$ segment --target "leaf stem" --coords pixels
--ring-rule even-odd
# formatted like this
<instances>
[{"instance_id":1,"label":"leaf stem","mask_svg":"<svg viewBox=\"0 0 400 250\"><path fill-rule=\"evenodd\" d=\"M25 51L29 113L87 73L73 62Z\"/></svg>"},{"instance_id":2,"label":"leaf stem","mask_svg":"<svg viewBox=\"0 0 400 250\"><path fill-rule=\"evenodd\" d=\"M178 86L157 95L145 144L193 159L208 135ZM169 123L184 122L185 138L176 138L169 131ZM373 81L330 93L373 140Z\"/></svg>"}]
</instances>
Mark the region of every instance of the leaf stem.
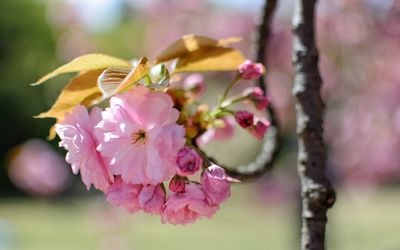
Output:
<instances>
[{"instance_id":1,"label":"leaf stem","mask_svg":"<svg viewBox=\"0 0 400 250\"><path fill-rule=\"evenodd\" d=\"M208 167L212 165L213 164L203 152L195 146L190 143L189 146L195 150L203 159L206 167Z\"/></svg>"}]
</instances>

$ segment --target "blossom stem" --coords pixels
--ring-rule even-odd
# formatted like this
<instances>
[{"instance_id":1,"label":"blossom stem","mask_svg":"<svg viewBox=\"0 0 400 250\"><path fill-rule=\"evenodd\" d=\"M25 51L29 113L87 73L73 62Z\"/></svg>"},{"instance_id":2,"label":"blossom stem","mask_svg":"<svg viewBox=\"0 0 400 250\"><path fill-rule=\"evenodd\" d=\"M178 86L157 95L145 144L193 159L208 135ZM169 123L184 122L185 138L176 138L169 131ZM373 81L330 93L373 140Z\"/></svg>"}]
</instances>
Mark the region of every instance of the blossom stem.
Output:
<instances>
[{"instance_id":1,"label":"blossom stem","mask_svg":"<svg viewBox=\"0 0 400 250\"><path fill-rule=\"evenodd\" d=\"M239 74L237 74L235 78L233 80L227 87L220 100L218 106L218 108L221 107L222 104L225 100L228 94L232 88L241 78Z\"/></svg>"},{"instance_id":2,"label":"blossom stem","mask_svg":"<svg viewBox=\"0 0 400 250\"><path fill-rule=\"evenodd\" d=\"M233 115L234 115L234 111L231 110L224 107L220 107L222 108L216 109L210 113L211 118L213 119L218 118L224 115L224 114Z\"/></svg>"},{"instance_id":3,"label":"blossom stem","mask_svg":"<svg viewBox=\"0 0 400 250\"><path fill-rule=\"evenodd\" d=\"M239 74L238 73L235 77L227 87L225 90L225 91L219 101L218 104L210 114L211 118L215 118L225 110L223 106L225 100L228 94L232 88L241 78ZM226 105L227 106L231 104Z\"/></svg>"},{"instance_id":4,"label":"blossom stem","mask_svg":"<svg viewBox=\"0 0 400 250\"><path fill-rule=\"evenodd\" d=\"M242 101L247 99L249 97L245 96L241 96L234 98L230 100L225 101L221 104L221 108L225 108L231 105Z\"/></svg>"},{"instance_id":5,"label":"blossom stem","mask_svg":"<svg viewBox=\"0 0 400 250\"><path fill-rule=\"evenodd\" d=\"M212 165L212 163L204 153L199 149L195 146L191 144L188 145L195 150L203 159L206 166L207 167L208 167Z\"/></svg>"}]
</instances>

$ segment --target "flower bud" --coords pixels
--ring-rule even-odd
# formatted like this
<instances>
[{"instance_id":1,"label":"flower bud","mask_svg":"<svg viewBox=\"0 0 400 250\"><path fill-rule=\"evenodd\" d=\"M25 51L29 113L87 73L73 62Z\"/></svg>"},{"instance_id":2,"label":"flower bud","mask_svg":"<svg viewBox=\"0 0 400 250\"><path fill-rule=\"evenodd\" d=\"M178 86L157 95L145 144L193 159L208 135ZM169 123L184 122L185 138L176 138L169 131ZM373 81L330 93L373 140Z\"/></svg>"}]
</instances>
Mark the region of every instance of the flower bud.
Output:
<instances>
[{"instance_id":1,"label":"flower bud","mask_svg":"<svg viewBox=\"0 0 400 250\"><path fill-rule=\"evenodd\" d=\"M268 120L264 119L260 119L252 126L248 128L248 130L252 135L258 139L262 139L267 131L270 125L270 123Z\"/></svg>"},{"instance_id":2,"label":"flower bud","mask_svg":"<svg viewBox=\"0 0 400 250\"><path fill-rule=\"evenodd\" d=\"M177 175L175 175L171 180L169 184L169 190L176 193L180 193L185 192L185 178Z\"/></svg>"},{"instance_id":3,"label":"flower bud","mask_svg":"<svg viewBox=\"0 0 400 250\"><path fill-rule=\"evenodd\" d=\"M265 109L270 103L270 101L268 97L264 95L264 93L262 89L258 87L252 87L245 89L243 93L254 105L258 110L265 110Z\"/></svg>"},{"instance_id":4,"label":"flower bud","mask_svg":"<svg viewBox=\"0 0 400 250\"><path fill-rule=\"evenodd\" d=\"M248 97L257 96L262 96L264 95L264 91L259 87L257 87L251 86L253 87L249 87L245 89L244 88L243 95Z\"/></svg>"},{"instance_id":5,"label":"flower bud","mask_svg":"<svg viewBox=\"0 0 400 250\"><path fill-rule=\"evenodd\" d=\"M221 167L214 164L205 170L201 178L201 181L206 199L208 203L213 205L217 205L227 200L230 196L230 182L238 182L238 180L232 178L225 174L225 170Z\"/></svg>"},{"instance_id":6,"label":"flower bud","mask_svg":"<svg viewBox=\"0 0 400 250\"><path fill-rule=\"evenodd\" d=\"M181 176L188 176L193 174L199 170L203 162L202 158L199 155L193 148L186 146L183 148L178 152L177 159L176 164L177 162L177 174Z\"/></svg>"},{"instance_id":7,"label":"flower bud","mask_svg":"<svg viewBox=\"0 0 400 250\"><path fill-rule=\"evenodd\" d=\"M250 60L246 60L245 62L238 66L238 73L239 73L242 79L247 79L245 80L253 79L257 79L263 74L264 68L262 64L260 63L255 63Z\"/></svg>"},{"instance_id":8,"label":"flower bud","mask_svg":"<svg viewBox=\"0 0 400 250\"><path fill-rule=\"evenodd\" d=\"M252 113L245 111L237 111L235 114L235 118L238 124L243 128L247 128L253 125L254 123L254 116Z\"/></svg>"},{"instance_id":9,"label":"flower bud","mask_svg":"<svg viewBox=\"0 0 400 250\"><path fill-rule=\"evenodd\" d=\"M205 84L203 76L200 74L192 74L185 79L183 83L183 89L188 92L190 97L193 98L198 98L203 95L203 94L205 91Z\"/></svg>"}]
</instances>

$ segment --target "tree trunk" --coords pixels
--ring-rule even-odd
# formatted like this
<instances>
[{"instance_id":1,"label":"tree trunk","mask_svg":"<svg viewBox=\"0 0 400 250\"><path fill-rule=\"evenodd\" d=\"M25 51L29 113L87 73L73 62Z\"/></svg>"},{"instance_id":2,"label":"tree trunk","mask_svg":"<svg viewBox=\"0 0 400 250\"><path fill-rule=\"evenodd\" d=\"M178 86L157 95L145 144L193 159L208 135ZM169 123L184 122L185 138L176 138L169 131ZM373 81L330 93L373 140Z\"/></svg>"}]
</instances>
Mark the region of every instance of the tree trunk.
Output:
<instances>
[{"instance_id":1,"label":"tree trunk","mask_svg":"<svg viewBox=\"0 0 400 250\"><path fill-rule=\"evenodd\" d=\"M297 130L299 150L298 155L298 172L301 180L302 200L302 215L301 250L321 250L325 249L325 231L327 220L327 210L335 203L335 193L326 174L326 151L323 139L323 118L324 104L321 97L320 92L322 82L318 67L318 51L315 45L314 30L314 16L316 0L296 0L293 18L293 31L294 35L293 50L293 62L295 69L295 75L293 93L296 98Z\"/></svg>"}]
</instances>

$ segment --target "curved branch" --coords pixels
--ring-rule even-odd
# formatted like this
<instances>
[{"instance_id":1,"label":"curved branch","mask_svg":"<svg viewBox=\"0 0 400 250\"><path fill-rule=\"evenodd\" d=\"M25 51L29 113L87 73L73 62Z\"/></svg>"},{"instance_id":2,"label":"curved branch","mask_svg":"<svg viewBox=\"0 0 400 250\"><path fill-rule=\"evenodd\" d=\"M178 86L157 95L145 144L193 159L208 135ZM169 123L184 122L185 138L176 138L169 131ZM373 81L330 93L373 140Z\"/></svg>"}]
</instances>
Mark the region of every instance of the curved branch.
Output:
<instances>
[{"instance_id":1,"label":"curved branch","mask_svg":"<svg viewBox=\"0 0 400 250\"><path fill-rule=\"evenodd\" d=\"M315 44L314 17L316 0L296 0L293 21L293 31L294 35L293 48L293 64L295 68L295 73L293 93L296 98L297 128L297 133L299 146L298 159L298 172L301 180L302 200L302 250L321 250L325 249L325 229L327 221L327 210L335 203L335 193L326 174L326 151L323 138L323 120L324 104L320 94L322 81L318 67L318 51Z\"/></svg>"},{"instance_id":2,"label":"curved branch","mask_svg":"<svg viewBox=\"0 0 400 250\"><path fill-rule=\"evenodd\" d=\"M272 169L274 163L281 148L281 140L278 123L273 106L270 104L267 109L267 115L269 116L271 123L269 130L265 137L261 152L252 163L232 169L227 169L228 174L235 178L242 180L258 177ZM258 36L256 42L256 62L260 62L267 66L266 52L271 32L271 23L279 0L266 0L264 5L263 12L258 28ZM258 80L257 84L267 95L267 86L265 83L265 77L263 76Z\"/></svg>"},{"instance_id":3,"label":"curved branch","mask_svg":"<svg viewBox=\"0 0 400 250\"><path fill-rule=\"evenodd\" d=\"M278 0L266 0L264 6L263 12L261 16L261 19L258 26L258 36L255 43L256 47L256 62L260 62L267 66L267 55L266 57L267 47L270 39L271 33L271 25L273 18L278 2ZM265 83L265 77L263 74L259 79L258 84L261 89L265 92L267 91L267 87Z\"/></svg>"}]
</instances>

